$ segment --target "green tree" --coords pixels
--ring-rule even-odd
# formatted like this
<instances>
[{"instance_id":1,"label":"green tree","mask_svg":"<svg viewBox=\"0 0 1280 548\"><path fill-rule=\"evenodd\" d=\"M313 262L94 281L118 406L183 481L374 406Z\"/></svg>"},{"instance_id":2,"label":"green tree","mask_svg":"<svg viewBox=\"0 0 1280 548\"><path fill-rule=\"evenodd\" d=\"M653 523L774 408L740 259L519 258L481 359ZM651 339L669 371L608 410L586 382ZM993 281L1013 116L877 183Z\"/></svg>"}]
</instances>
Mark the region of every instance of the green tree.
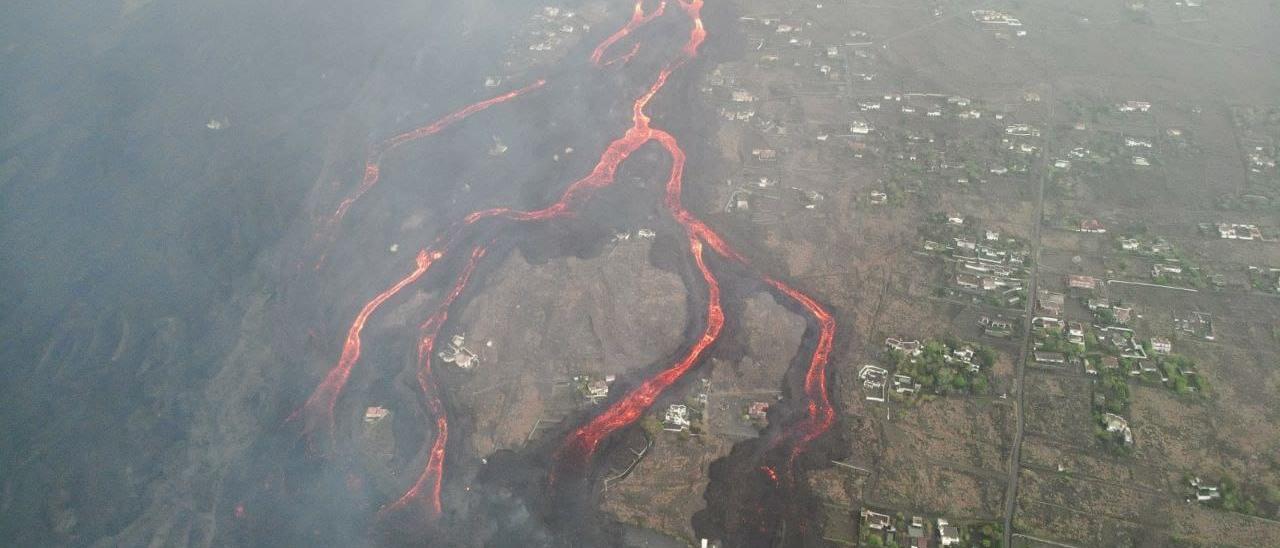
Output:
<instances>
[{"instance_id":1,"label":"green tree","mask_svg":"<svg viewBox=\"0 0 1280 548\"><path fill-rule=\"evenodd\" d=\"M986 394L988 391L988 382L985 376L979 375L973 379L970 386L974 394Z\"/></svg>"},{"instance_id":2,"label":"green tree","mask_svg":"<svg viewBox=\"0 0 1280 548\"><path fill-rule=\"evenodd\" d=\"M655 415L646 415L641 421L641 427L651 438L659 434L663 428L661 421Z\"/></svg>"}]
</instances>

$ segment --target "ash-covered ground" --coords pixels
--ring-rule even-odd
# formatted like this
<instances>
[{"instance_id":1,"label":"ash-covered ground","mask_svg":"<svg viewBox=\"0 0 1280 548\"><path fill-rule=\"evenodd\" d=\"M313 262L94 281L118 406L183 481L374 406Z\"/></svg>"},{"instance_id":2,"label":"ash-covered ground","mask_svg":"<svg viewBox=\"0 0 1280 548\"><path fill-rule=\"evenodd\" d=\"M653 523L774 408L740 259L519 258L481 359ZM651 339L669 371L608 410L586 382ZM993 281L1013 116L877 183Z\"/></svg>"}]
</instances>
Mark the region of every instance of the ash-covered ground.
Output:
<instances>
[{"instance_id":1,"label":"ash-covered ground","mask_svg":"<svg viewBox=\"0 0 1280 548\"><path fill-rule=\"evenodd\" d=\"M780 465L779 426L697 447L670 482L694 484L674 516L643 501L663 488L646 488L669 445L649 456L629 480L636 502L602 492L600 485L652 436L638 422L606 440L588 468L547 487L558 446L571 430L680 357L705 328L707 291L681 229L661 202L671 158L655 142L642 146L580 213L541 223L486 222L466 234L459 246L486 245L489 252L440 333L465 336L480 358L472 370L437 365L435 380L450 420L440 519L431 523L413 511L380 514L416 477L435 432L416 383L416 332L464 264L455 253L372 316L362 335L363 354L336 404L333 431L312 437L288 420L339 356L351 322L365 301L413 269L413 255L472 211L493 206L533 209L552 203L567 184L589 172L605 147L632 123L631 105L685 39L690 23L671 13L634 34L646 47L621 70L600 70L586 61L594 44L624 22L630 7L614 1L574 4L576 33L539 60L520 52L531 15L550 13L532 2L370 6L343 2L270 6L231 1L215 7L131 1L81 12L22 8L10 25L1 69L21 83L3 97L7 135L0 144L4 220L0 332L4 333L4 476L0 535L18 545L611 545L708 536L740 545L801 542L804 530L778 531L782 520L802 515L805 496L770 483L757 467ZM803 309L779 304L752 272L786 273L773 258L753 252L752 268L710 257L724 292L726 331L708 355L656 402L655 410L692 396L705 378L735 389L774 394L769 423L785 426L804 412L793 406L816 334ZM676 135L688 156L684 196L691 212L715 212L706 187L723 178L711 113L688 108L706 65L729 51L731 10L712 4L702 13L711 36L699 56L679 70L648 108L654 124ZM333 207L354 188L372 143L541 77L546 86L385 155L378 184L336 225L320 230ZM591 406L572 393L572 377L613 378L609 396ZM771 322L785 323L794 337L770 343ZM746 252L757 251L747 235L722 234ZM380 422L362 420L372 405L390 410Z\"/></svg>"}]
</instances>

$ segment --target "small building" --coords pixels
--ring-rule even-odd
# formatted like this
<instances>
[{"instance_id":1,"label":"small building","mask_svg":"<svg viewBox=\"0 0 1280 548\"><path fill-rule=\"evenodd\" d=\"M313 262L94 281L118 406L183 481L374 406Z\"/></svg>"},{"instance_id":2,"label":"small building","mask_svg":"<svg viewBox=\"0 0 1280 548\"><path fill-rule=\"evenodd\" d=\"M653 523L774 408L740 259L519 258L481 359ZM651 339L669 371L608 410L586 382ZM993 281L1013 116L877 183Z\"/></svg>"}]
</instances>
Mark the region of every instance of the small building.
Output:
<instances>
[{"instance_id":1,"label":"small building","mask_svg":"<svg viewBox=\"0 0 1280 548\"><path fill-rule=\"evenodd\" d=\"M993 318L985 316L979 320L979 324L984 327L984 335L996 337L1007 337L1013 334L1013 325L1011 321L1000 318Z\"/></svg>"},{"instance_id":2,"label":"small building","mask_svg":"<svg viewBox=\"0 0 1280 548\"><path fill-rule=\"evenodd\" d=\"M1054 316L1060 316L1065 304L1065 295L1045 290L1039 290L1037 297L1037 305L1040 310L1048 313Z\"/></svg>"},{"instance_id":3,"label":"small building","mask_svg":"<svg viewBox=\"0 0 1280 548\"><path fill-rule=\"evenodd\" d=\"M912 377L905 375L894 375L893 382L895 392L899 394L915 394L922 386L918 383L914 383Z\"/></svg>"},{"instance_id":4,"label":"small building","mask_svg":"<svg viewBox=\"0 0 1280 548\"><path fill-rule=\"evenodd\" d=\"M1218 486L1210 485L1205 482L1199 477L1195 477L1189 482L1194 491L1194 500L1201 502L1205 502L1221 498L1221 493Z\"/></svg>"},{"instance_id":5,"label":"small building","mask_svg":"<svg viewBox=\"0 0 1280 548\"><path fill-rule=\"evenodd\" d=\"M864 508L860 513L863 521L869 529L877 531L886 531L891 532L895 530L892 524L892 518L888 515L875 512Z\"/></svg>"},{"instance_id":6,"label":"small building","mask_svg":"<svg viewBox=\"0 0 1280 548\"><path fill-rule=\"evenodd\" d=\"M1060 365L1066 363L1066 357L1063 353L1055 352L1049 352L1035 351L1033 354L1033 358L1036 363L1051 365Z\"/></svg>"},{"instance_id":7,"label":"small building","mask_svg":"<svg viewBox=\"0 0 1280 548\"><path fill-rule=\"evenodd\" d=\"M604 380L598 380L589 381L586 388L587 397L594 400L607 398L609 391L609 384Z\"/></svg>"},{"instance_id":8,"label":"small building","mask_svg":"<svg viewBox=\"0 0 1280 548\"><path fill-rule=\"evenodd\" d=\"M689 411L687 406L683 404L671 404L665 413L663 424L664 430L675 432L679 432L687 430L691 423L689 417Z\"/></svg>"},{"instance_id":9,"label":"small building","mask_svg":"<svg viewBox=\"0 0 1280 548\"><path fill-rule=\"evenodd\" d=\"M1041 329L1052 332L1059 332L1065 328L1065 323L1058 318L1046 316L1037 316L1032 319L1032 326L1035 328Z\"/></svg>"},{"instance_id":10,"label":"small building","mask_svg":"<svg viewBox=\"0 0 1280 548\"><path fill-rule=\"evenodd\" d=\"M364 416L364 423L377 423L390 415L390 411L384 407L378 406L371 406L366 409Z\"/></svg>"},{"instance_id":11,"label":"small building","mask_svg":"<svg viewBox=\"0 0 1280 548\"><path fill-rule=\"evenodd\" d=\"M937 528L939 535L939 542L941 546L958 546L961 542L960 532L958 528L949 524L947 520L940 518L937 521Z\"/></svg>"},{"instance_id":12,"label":"small building","mask_svg":"<svg viewBox=\"0 0 1280 548\"><path fill-rule=\"evenodd\" d=\"M1156 278L1169 274L1176 275L1180 274L1184 271L1181 266L1161 263L1158 263L1152 266L1151 277Z\"/></svg>"},{"instance_id":13,"label":"small building","mask_svg":"<svg viewBox=\"0 0 1280 548\"><path fill-rule=\"evenodd\" d=\"M905 341L890 337L886 339L885 343L888 348L901 352L909 356L915 357L920 355L923 350L923 345L917 340L911 340Z\"/></svg>"},{"instance_id":14,"label":"small building","mask_svg":"<svg viewBox=\"0 0 1280 548\"><path fill-rule=\"evenodd\" d=\"M982 288L982 279L974 275L961 273L956 275L955 282L959 287L963 288L976 290Z\"/></svg>"},{"instance_id":15,"label":"small building","mask_svg":"<svg viewBox=\"0 0 1280 548\"><path fill-rule=\"evenodd\" d=\"M1118 432L1122 434L1125 445L1132 445L1133 441L1132 432L1127 422L1127 420L1120 416L1112 413L1104 413L1103 417L1103 421L1108 432Z\"/></svg>"},{"instance_id":16,"label":"small building","mask_svg":"<svg viewBox=\"0 0 1280 548\"><path fill-rule=\"evenodd\" d=\"M1106 230L1102 223L1096 219L1081 220L1078 231L1088 233L1105 233Z\"/></svg>"},{"instance_id":17,"label":"small building","mask_svg":"<svg viewBox=\"0 0 1280 548\"><path fill-rule=\"evenodd\" d=\"M777 150L769 148L762 149L753 149L751 154L756 159L763 162L772 162L778 160L778 154Z\"/></svg>"},{"instance_id":18,"label":"small building","mask_svg":"<svg viewBox=\"0 0 1280 548\"><path fill-rule=\"evenodd\" d=\"M1149 111L1152 105L1148 102L1144 101L1138 101L1130 100L1120 105L1117 109L1121 112L1138 112L1145 113Z\"/></svg>"},{"instance_id":19,"label":"small building","mask_svg":"<svg viewBox=\"0 0 1280 548\"><path fill-rule=\"evenodd\" d=\"M870 393L864 397L867 401L881 402L885 401L886 382L888 378L888 371L884 368L868 364L861 367L859 371L859 378L863 383L863 388Z\"/></svg>"},{"instance_id":20,"label":"small building","mask_svg":"<svg viewBox=\"0 0 1280 548\"><path fill-rule=\"evenodd\" d=\"M752 420L760 422L764 422L767 421L767 412L769 408L769 403L757 401L751 403L748 408L748 417Z\"/></svg>"},{"instance_id":21,"label":"small building","mask_svg":"<svg viewBox=\"0 0 1280 548\"><path fill-rule=\"evenodd\" d=\"M1152 351L1158 354L1170 354L1172 349L1170 339L1163 337L1152 337L1150 340Z\"/></svg>"},{"instance_id":22,"label":"small building","mask_svg":"<svg viewBox=\"0 0 1280 548\"><path fill-rule=\"evenodd\" d=\"M1081 322L1074 322L1068 322L1067 337L1068 341L1074 344L1080 345L1084 345L1085 327Z\"/></svg>"},{"instance_id":23,"label":"small building","mask_svg":"<svg viewBox=\"0 0 1280 548\"><path fill-rule=\"evenodd\" d=\"M1248 224L1236 224L1220 223L1216 225L1220 238L1224 239L1243 240L1261 240L1262 236L1261 232L1256 225Z\"/></svg>"},{"instance_id":24,"label":"small building","mask_svg":"<svg viewBox=\"0 0 1280 548\"><path fill-rule=\"evenodd\" d=\"M465 336L461 334L452 335L450 342L446 348L437 354L440 359L446 363L452 363L463 369L471 369L479 363L479 358L475 353L465 346Z\"/></svg>"},{"instance_id":25,"label":"small building","mask_svg":"<svg viewBox=\"0 0 1280 548\"><path fill-rule=\"evenodd\" d=\"M1127 324L1132 320L1133 312L1133 307L1117 307L1112 308L1113 315L1117 323L1123 324Z\"/></svg>"},{"instance_id":26,"label":"small building","mask_svg":"<svg viewBox=\"0 0 1280 548\"><path fill-rule=\"evenodd\" d=\"M924 548L928 546L928 533L923 518L919 516L913 516L908 527L907 535L909 542L908 546L912 548Z\"/></svg>"},{"instance_id":27,"label":"small building","mask_svg":"<svg viewBox=\"0 0 1280 548\"><path fill-rule=\"evenodd\" d=\"M1098 283L1098 279L1090 276L1076 275L1068 275L1066 280L1068 287L1075 289L1094 290Z\"/></svg>"}]
</instances>

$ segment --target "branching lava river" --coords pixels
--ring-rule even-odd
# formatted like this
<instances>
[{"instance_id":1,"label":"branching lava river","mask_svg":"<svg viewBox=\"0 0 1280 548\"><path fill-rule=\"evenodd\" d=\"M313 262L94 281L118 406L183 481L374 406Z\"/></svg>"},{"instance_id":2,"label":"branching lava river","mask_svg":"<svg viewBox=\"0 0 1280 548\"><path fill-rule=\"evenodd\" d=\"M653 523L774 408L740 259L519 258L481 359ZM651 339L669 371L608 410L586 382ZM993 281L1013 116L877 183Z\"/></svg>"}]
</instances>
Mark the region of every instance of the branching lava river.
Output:
<instances>
[{"instance_id":1,"label":"branching lava river","mask_svg":"<svg viewBox=\"0 0 1280 548\"><path fill-rule=\"evenodd\" d=\"M833 313L815 299L779 279L761 273L723 237L682 205L686 153L672 134L653 126L645 109L673 75L697 56L707 36L702 19L703 0L671 0L679 9L669 9L666 0L647 8L638 0L624 26L603 40L589 55L593 70L625 70L644 45L639 41L620 47L638 30L664 17L678 16L687 20L689 30L680 49L661 65L648 88L631 102L631 126L607 145L592 169L583 177L566 185L558 200L540 209L523 211L504 207L478 210L454 221L434 242L418 251L412 270L368 301L349 325L339 358L307 400L288 419L299 424L314 448L323 447L319 441L333 437L335 407L361 355L361 336L367 321L385 302L448 263L447 258L467 251L463 244L476 225L500 223L499 228L568 217L585 207L594 192L613 184L620 166L640 147L655 142L671 159L662 200L663 208L684 231L683 240L701 278L706 306L702 330L675 361L612 400L583 423L570 429L551 454L546 481L549 490L586 477L596 452L606 438L636 422L670 387L702 363L721 337L726 325L718 270L730 269L754 280L808 315L816 334L800 394L792 395L799 413L770 442L769 449L780 448L778 462L758 464L757 471L778 490L795 490L797 458L835 424L835 413L827 392L827 369L837 328ZM442 388L432 371L433 347L451 311L485 257L488 244L471 246L470 254L454 276L453 281L419 329L417 361L420 398L435 426L424 447L425 463L401 497L381 508L380 516L419 511L427 524L438 520L449 503L441 495L449 444L449 418L440 398ZM439 133L479 112L539 91L548 81L538 80L525 86L463 108L432 123L378 142L368 152L362 180L322 221L315 238L321 248L327 246L341 221L377 183L386 153L419 139ZM609 57L616 47L623 51Z\"/></svg>"}]
</instances>

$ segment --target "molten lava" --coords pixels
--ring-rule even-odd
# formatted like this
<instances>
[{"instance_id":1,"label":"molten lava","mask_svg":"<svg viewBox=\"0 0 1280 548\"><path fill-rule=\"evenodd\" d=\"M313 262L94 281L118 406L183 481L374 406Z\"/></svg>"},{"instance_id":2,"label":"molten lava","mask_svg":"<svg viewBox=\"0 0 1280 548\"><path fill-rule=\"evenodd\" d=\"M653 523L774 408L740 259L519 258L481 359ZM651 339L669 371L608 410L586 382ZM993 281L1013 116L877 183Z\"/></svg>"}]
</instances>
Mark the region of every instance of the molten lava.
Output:
<instances>
[{"instance_id":1,"label":"molten lava","mask_svg":"<svg viewBox=\"0 0 1280 548\"><path fill-rule=\"evenodd\" d=\"M624 65L631 61L639 52L641 44L637 41L628 52L613 58L605 62L600 66L607 67L616 64L620 64Z\"/></svg>"},{"instance_id":2,"label":"molten lava","mask_svg":"<svg viewBox=\"0 0 1280 548\"><path fill-rule=\"evenodd\" d=\"M532 84L467 106L431 123L388 138L374 145L366 158L364 175L360 183L352 193L341 201L334 212L327 221L327 225L335 225L342 220L351 206L379 181L382 157L387 153L406 143L437 133L474 114L542 87L547 83L543 78Z\"/></svg>"},{"instance_id":3,"label":"molten lava","mask_svg":"<svg viewBox=\"0 0 1280 548\"><path fill-rule=\"evenodd\" d=\"M287 420L291 421L301 417L305 419L304 432L311 435L317 427L327 427L331 432L334 424L334 406L349 378L353 367L359 359L361 351L361 334L368 319L382 304L419 279L428 271L433 262L443 256L438 252L428 253L425 249L418 252L416 259L416 269L373 298L363 306L350 326L338 362L328 373L303 406L296 410Z\"/></svg>"},{"instance_id":4,"label":"molten lava","mask_svg":"<svg viewBox=\"0 0 1280 548\"><path fill-rule=\"evenodd\" d=\"M585 470L603 439L637 421L664 392L700 363L721 335L725 322L719 281L704 255L708 248L728 264L745 270L780 294L794 301L816 320L820 331L804 380L805 417L780 438L791 445L786 472L789 479L797 456L834 423L835 415L827 395L826 372L836 329L833 315L811 297L774 278L754 272L748 261L715 231L683 206L681 202L686 155L673 135L653 127L645 109L674 73L695 57L707 35L701 19L702 0L675 0L692 24L688 38L676 56L661 66L651 84L632 103L631 126L606 146L590 173L566 186L558 201L531 212L501 207L471 212L444 232L433 245L419 252L415 270L365 304L351 325L340 358L302 408L290 418L305 414L309 433L318 421L333 428L334 406L360 356L360 334L367 320L383 303L425 275L432 264L450 254L466 228L489 218L518 222L551 220L567 216L596 190L612 185L621 164L646 143L657 142L672 158L663 198L665 209L684 230L689 252L707 289L706 320L700 337L671 365L645 379L570 433L555 452L550 478L553 484L562 473ZM448 419L431 367L433 345L449 317L450 308L465 290L486 250L478 245L435 310L421 326L418 344L418 380L427 414L435 420L435 435L426 451L426 464L409 490L380 513L402 509L413 503L425 502L427 521L436 520L442 513L441 491L448 440ZM468 106L433 123L387 139L374 146L366 161L365 176L353 194L342 201L328 222L334 224L341 220L353 203L377 183L382 156L402 144L438 132L465 117L545 85L541 79L530 86ZM625 53L604 61L609 49L639 28L664 14L667 0L646 13L642 0L636 0L630 19L594 49L589 60L598 67L627 63L639 53L641 45L638 41ZM773 466L759 468L776 485L780 476Z\"/></svg>"},{"instance_id":5,"label":"molten lava","mask_svg":"<svg viewBox=\"0 0 1280 548\"><path fill-rule=\"evenodd\" d=\"M765 276L765 282L798 303L818 322L819 334L804 381L804 393L808 400L806 417L801 424L788 430L789 435L794 439L788 461L788 475L792 475L795 458L807 448L808 444L830 428L835 420L834 410L830 403L826 385L826 368L833 345L836 325L833 315L815 300L781 281Z\"/></svg>"},{"instance_id":6,"label":"molten lava","mask_svg":"<svg viewBox=\"0 0 1280 548\"><path fill-rule=\"evenodd\" d=\"M643 382L590 421L577 429L570 435L555 457L557 468L577 469L586 463L604 438L639 419L642 415L664 391L678 380L698 362L705 352L718 338L724 323L724 316L720 301L720 290L718 282L706 265L703 256L703 243L695 237L689 236L689 247L699 271L708 287L707 319L702 335L677 363ZM552 481L559 475L553 472Z\"/></svg>"},{"instance_id":7,"label":"molten lava","mask_svg":"<svg viewBox=\"0 0 1280 548\"><path fill-rule=\"evenodd\" d=\"M447 415L432 378L431 360L433 347L441 329L447 321L450 308L466 287L480 260L485 254L485 247L475 247L467 264L459 275L450 291L442 300L435 311L420 327L421 334L418 346L418 357L419 369L417 377L429 414L435 417L436 435L428 452L426 464L415 483L394 503L383 511L394 511L421 497L425 488L427 495L427 519L433 522L442 512L441 492L443 469L448 439L448 426Z\"/></svg>"},{"instance_id":8,"label":"molten lava","mask_svg":"<svg viewBox=\"0 0 1280 548\"><path fill-rule=\"evenodd\" d=\"M643 6L643 0L636 0L631 19L620 29L600 43L593 51L590 57L591 62L597 66L607 66L618 59L602 63L603 56L612 45L627 36L637 28L646 24L664 13L666 5L666 0L662 0L653 12L646 16ZM638 51L639 46L638 42L631 52L623 57L633 57Z\"/></svg>"}]
</instances>

